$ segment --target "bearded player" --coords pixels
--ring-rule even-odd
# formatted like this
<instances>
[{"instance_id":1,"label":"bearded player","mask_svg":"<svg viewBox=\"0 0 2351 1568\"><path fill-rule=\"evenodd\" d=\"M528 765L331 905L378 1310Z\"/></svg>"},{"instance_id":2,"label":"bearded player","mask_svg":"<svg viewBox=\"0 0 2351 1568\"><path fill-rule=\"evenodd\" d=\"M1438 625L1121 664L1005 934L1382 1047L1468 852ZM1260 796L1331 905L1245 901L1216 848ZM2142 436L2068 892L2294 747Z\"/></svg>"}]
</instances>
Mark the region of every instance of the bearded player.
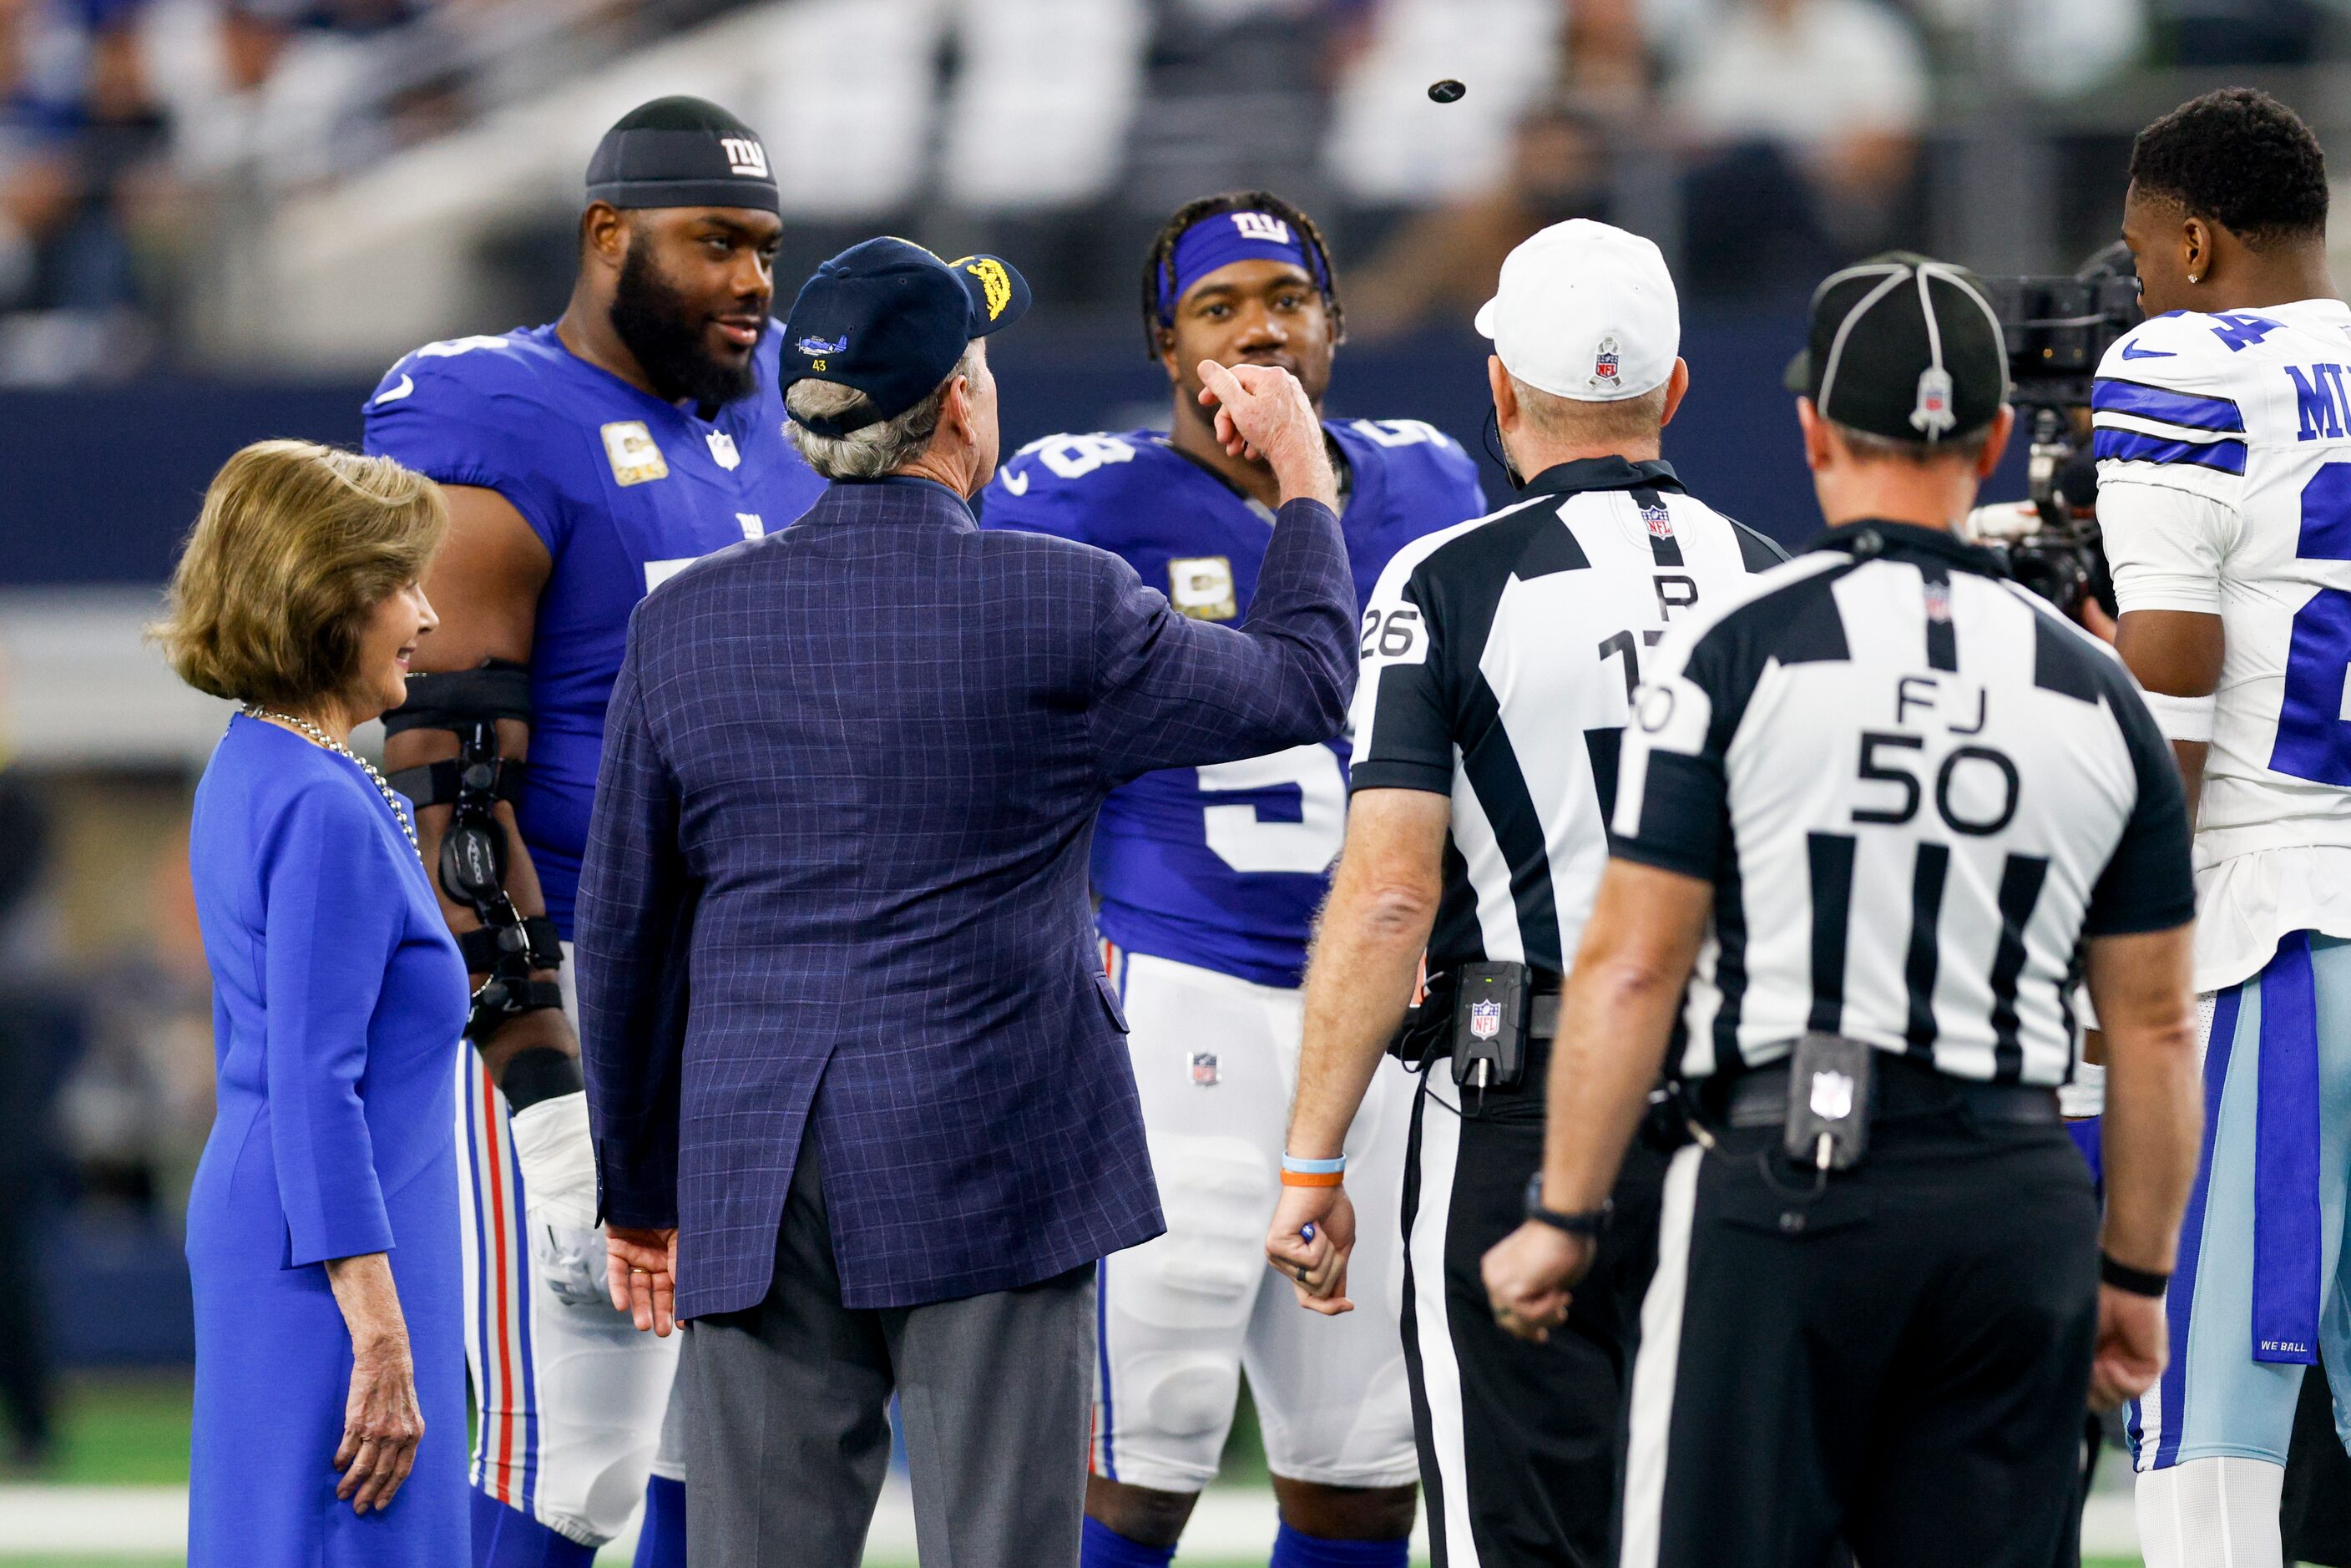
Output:
<instances>
[{"instance_id":1,"label":"bearded player","mask_svg":"<svg viewBox=\"0 0 2351 1568\"><path fill-rule=\"evenodd\" d=\"M550 326L428 345L396 363L366 406L366 444L444 486L452 528L428 580L444 630L385 729L392 782L416 802L423 848L477 988L458 1090L470 1368L477 1404L474 1548L479 1568L584 1568L645 1497L639 1568L684 1563L681 1432L664 1429L678 1341L641 1334L609 1302L568 959L573 899L601 754L604 713L636 601L690 560L793 521L823 487L784 441L770 309L778 193L758 135L716 104L674 97L641 105L607 132L590 164L576 286L565 315Z\"/></svg>"},{"instance_id":2,"label":"bearded player","mask_svg":"<svg viewBox=\"0 0 2351 1568\"><path fill-rule=\"evenodd\" d=\"M1168 1233L1102 1264L1096 1403L1083 1550L1085 1568L1165 1568L1200 1490L1214 1477L1245 1369L1259 1414L1282 1522L1271 1559L1277 1568L1402 1568L1413 1519L1417 1469L1398 1324L1400 1263L1378 1239L1396 1237L1411 1082L1397 1062L1385 1063L1347 1148L1350 1190L1360 1176L1377 1198L1360 1218L1370 1270L1351 1316L1299 1313L1290 1290L1264 1270L1259 1239L1276 1206L1302 1026L1301 987L1310 925L1342 838L1348 748L1344 738L1240 762L1144 775L1113 792L1100 813L1092 867L1106 965L1122 999ZM1172 430L1052 436L1021 449L984 493L984 526L1049 532L1118 553L1185 614L1222 622L1244 617L1270 530L1278 486L1264 465L1227 455L1202 413L1196 367L1203 359L1279 366L1296 375L1320 410L1343 328L1328 249L1311 218L1272 194L1255 191L1199 200L1176 214L1151 249L1142 290L1146 342L1173 383ZM1426 423L1363 420L1325 422L1360 601L1399 546L1486 511L1471 458Z\"/></svg>"}]
</instances>

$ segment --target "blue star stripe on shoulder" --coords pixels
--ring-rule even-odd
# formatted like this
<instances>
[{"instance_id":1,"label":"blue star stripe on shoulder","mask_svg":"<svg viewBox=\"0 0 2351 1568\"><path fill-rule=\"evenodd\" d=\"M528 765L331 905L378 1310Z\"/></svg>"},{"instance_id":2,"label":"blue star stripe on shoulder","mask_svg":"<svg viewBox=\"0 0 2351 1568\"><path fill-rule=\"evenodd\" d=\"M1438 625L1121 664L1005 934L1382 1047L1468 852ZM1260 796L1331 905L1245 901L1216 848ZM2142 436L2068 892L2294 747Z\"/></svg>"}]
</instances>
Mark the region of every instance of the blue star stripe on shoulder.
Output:
<instances>
[{"instance_id":1,"label":"blue star stripe on shoulder","mask_svg":"<svg viewBox=\"0 0 2351 1568\"><path fill-rule=\"evenodd\" d=\"M2193 429L2242 433L2244 426L2239 404L2230 399L2174 390L2116 378L2100 378L2094 383L2093 411L2131 414Z\"/></svg>"}]
</instances>

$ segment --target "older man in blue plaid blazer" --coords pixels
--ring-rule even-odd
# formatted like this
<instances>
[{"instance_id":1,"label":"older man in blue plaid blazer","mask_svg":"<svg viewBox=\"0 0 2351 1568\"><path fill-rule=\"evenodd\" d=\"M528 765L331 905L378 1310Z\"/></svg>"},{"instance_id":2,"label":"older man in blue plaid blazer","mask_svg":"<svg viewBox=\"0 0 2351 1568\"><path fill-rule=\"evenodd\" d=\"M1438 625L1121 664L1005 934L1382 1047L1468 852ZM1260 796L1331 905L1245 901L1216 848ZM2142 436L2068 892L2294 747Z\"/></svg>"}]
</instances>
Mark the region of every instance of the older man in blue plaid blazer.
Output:
<instances>
[{"instance_id":1,"label":"older man in blue plaid blazer","mask_svg":"<svg viewBox=\"0 0 2351 1568\"><path fill-rule=\"evenodd\" d=\"M1018 315L1027 289L996 257L946 265L903 241L873 241L826 264L796 301L784 348L795 439L833 486L798 524L685 569L638 608L612 702L577 919L584 1051L617 1301L659 1330L685 1318L689 1537L695 1563L856 1564L886 1462L885 1400L898 1393L926 1560L1036 1568L1077 1563L1092 1373L1093 1262L1163 1229L1117 1000L1102 976L1087 902L1088 848L1097 807L1113 786L1149 769L1240 758L1327 738L1342 727L1353 678L1353 597L1321 431L1298 383L1279 369L1204 367L1221 434L1272 462L1284 496L1248 622L1232 629L1180 616L1114 555L1047 537L977 529L968 506L997 461L995 394L981 336Z\"/></svg>"}]
</instances>

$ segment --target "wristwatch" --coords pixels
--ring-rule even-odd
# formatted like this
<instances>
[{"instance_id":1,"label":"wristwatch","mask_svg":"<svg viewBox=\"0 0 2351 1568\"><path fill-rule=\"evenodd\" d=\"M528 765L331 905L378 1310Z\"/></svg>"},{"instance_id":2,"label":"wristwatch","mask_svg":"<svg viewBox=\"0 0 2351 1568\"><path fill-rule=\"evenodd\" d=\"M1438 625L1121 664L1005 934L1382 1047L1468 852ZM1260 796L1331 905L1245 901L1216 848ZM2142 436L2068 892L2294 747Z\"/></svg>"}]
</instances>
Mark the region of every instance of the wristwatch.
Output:
<instances>
[{"instance_id":1,"label":"wristwatch","mask_svg":"<svg viewBox=\"0 0 2351 1568\"><path fill-rule=\"evenodd\" d=\"M1569 1235L1595 1239L1606 1229L1613 1217L1613 1199L1604 1199L1597 1209L1571 1213L1549 1208L1542 1204L1542 1173L1539 1170L1530 1177L1525 1195L1524 1216L1528 1219L1550 1226Z\"/></svg>"}]
</instances>

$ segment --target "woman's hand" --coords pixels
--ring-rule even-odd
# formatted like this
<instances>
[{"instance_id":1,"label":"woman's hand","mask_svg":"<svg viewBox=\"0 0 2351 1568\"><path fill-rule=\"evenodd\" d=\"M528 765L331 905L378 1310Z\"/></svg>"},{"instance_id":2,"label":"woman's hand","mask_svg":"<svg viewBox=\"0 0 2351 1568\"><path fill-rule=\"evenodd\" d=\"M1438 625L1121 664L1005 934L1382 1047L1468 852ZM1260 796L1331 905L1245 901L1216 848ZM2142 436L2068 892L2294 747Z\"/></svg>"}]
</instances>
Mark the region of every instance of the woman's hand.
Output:
<instances>
[{"instance_id":1,"label":"woman's hand","mask_svg":"<svg viewBox=\"0 0 2351 1568\"><path fill-rule=\"evenodd\" d=\"M371 1253L328 1261L329 1279L352 1339L354 1363L348 1392L343 1436L331 1462L341 1474L336 1494L360 1516L386 1507L411 1472L424 1429L405 1326L386 1254Z\"/></svg>"}]
</instances>

